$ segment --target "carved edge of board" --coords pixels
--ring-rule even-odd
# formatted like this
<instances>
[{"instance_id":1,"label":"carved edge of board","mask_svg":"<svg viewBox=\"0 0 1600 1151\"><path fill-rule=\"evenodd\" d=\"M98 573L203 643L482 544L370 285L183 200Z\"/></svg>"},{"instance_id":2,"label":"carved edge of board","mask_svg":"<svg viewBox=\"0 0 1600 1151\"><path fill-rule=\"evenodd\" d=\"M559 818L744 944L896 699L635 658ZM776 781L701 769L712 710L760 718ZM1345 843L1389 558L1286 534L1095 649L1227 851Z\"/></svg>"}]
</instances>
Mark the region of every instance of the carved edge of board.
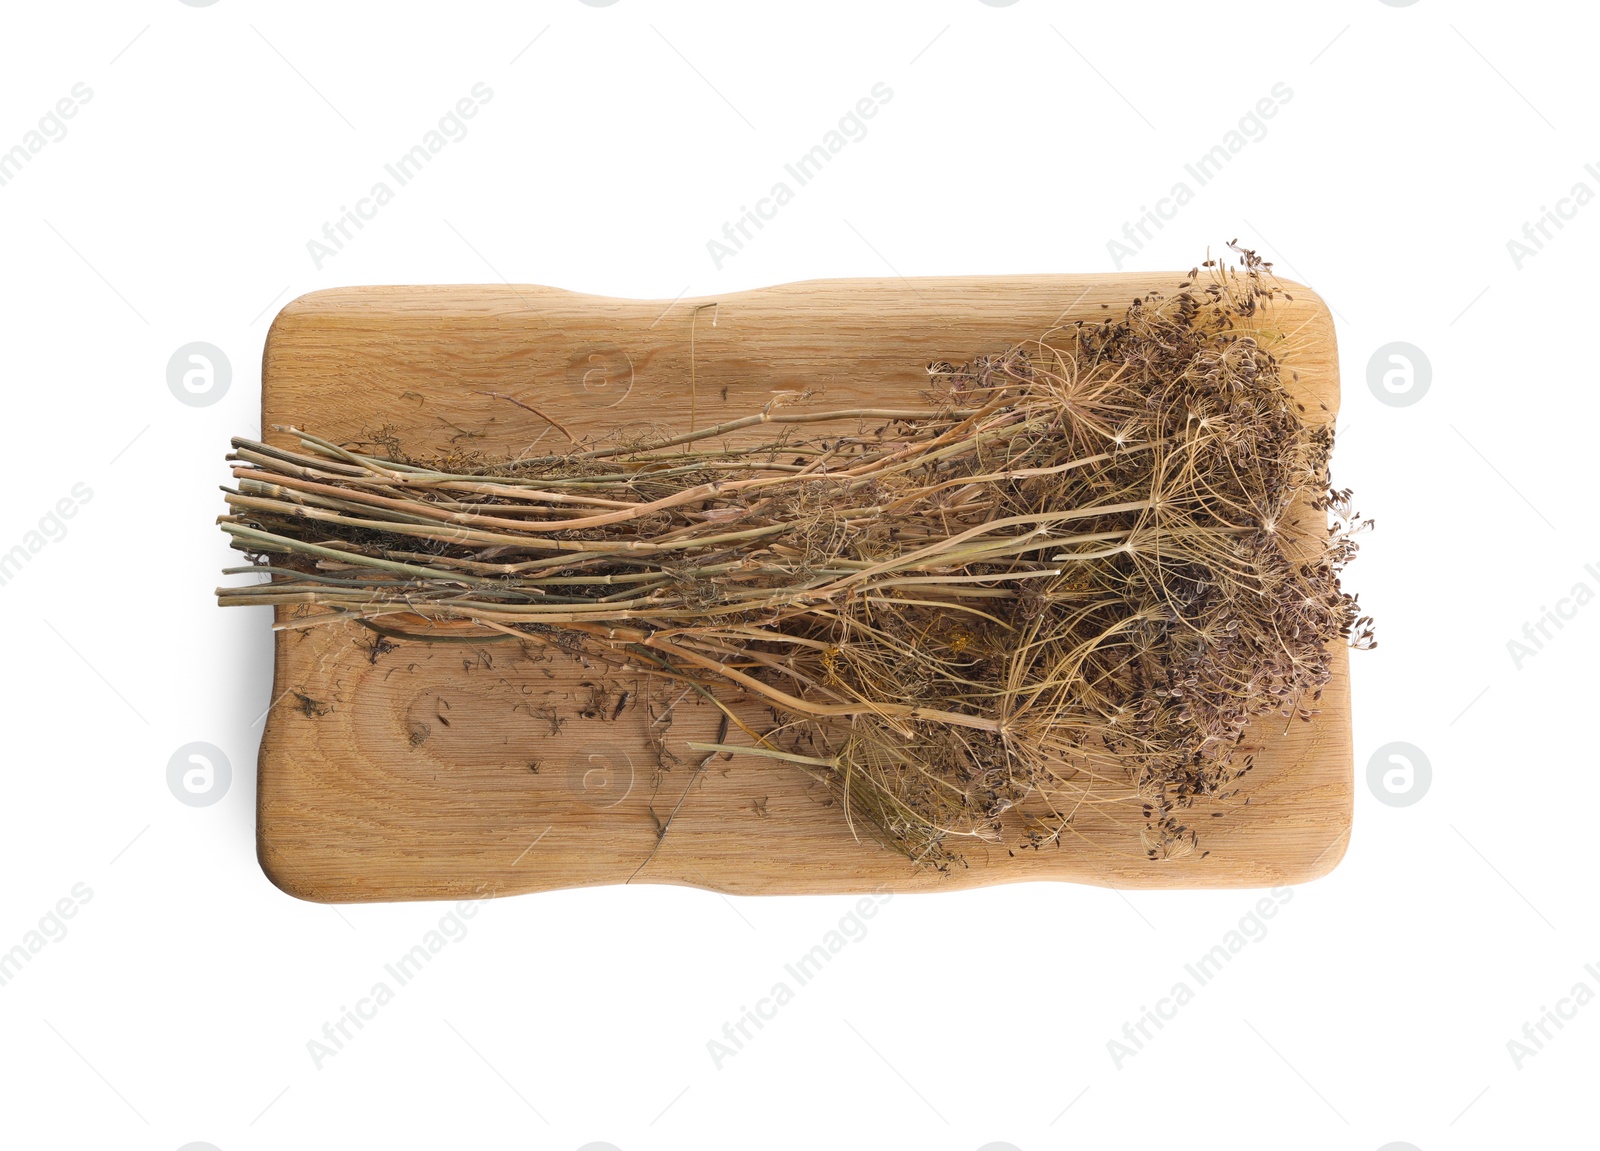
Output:
<instances>
[{"instance_id":1,"label":"carved edge of board","mask_svg":"<svg viewBox=\"0 0 1600 1151\"><path fill-rule=\"evenodd\" d=\"M896 877L881 856L905 862L871 843L864 848L880 856L854 867L804 868L789 881L653 871L643 882L677 884L727 892L858 892L881 888L899 891L948 890L1010 882L1061 880L1111 887L1246 887L1310 881L1330 872L1343 856L1350 838L1354 783L1348 698L1348 652L1334 650L1334 704L1318 717L1315 743L1338 747L1345 769L1322 782L1313 810L1271 823L1261 859L1231 858L1218 870L1203 872L1162 864L1155 867L1079 857L1057 858L1039 866L987 868L942 877L908 869ZM269 426L274 349L283 333L298 324L378 322L400 312L427 318L442 306L476 295L481 316L508 292L520 302L512 311L534 310L559 302L574 311L601 309L617 314L737 303L740 296L786 291L803 295L808 289L871 293L882 289L975 288L1010 279L1085 284L1085 297L1095 288L1114 288L1123 298L1152 284L1169 289L1180 273L1154 273L1146 275L962 278L915 281L812 281L700 300L640 301L577 295L547 288L489 286L328 289L296 298L274 320L263 354L263 428ZM268 784L281 718L270 715L262 738L258 800L258 858L269 879L292 896L322 902L460 898L483 894L513 894L561 887L616 884L629 880L626 867L613 874L542 881L523 877L495 879L478 860L468 860L464 868L370 884L354 873L330 874L321 866L302 867L289 843L274 843L275 792ZM1298 303L1294 310L1319 363L1295 363L1321 379L1330 422L1337 412L1337 363L1332 320L1324 303L1304 286L1286 283ZM291 690L293 632L275 635L273 700ZM1284 851L1284 839L1311 841L1274 863L1264 857Z\"/></svg>"}]
</instances>

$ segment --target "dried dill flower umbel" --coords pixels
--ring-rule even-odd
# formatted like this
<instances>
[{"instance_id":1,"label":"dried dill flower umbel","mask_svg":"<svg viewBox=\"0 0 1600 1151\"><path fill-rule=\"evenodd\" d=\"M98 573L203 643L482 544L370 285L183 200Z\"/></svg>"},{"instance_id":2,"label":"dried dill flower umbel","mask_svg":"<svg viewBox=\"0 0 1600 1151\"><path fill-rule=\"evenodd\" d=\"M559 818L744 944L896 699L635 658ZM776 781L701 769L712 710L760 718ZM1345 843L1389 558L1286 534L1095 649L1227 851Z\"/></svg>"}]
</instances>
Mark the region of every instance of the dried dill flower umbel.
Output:
<instances>
[{"instance_id":1,"label":"dried dill flower umbel","mask_svg":"<svg viewBox=\"0 0 1600 1151\"><path fill-rule=\"evenodd\" d=\"M687 684L723 706L737 697L768 703L780 721L771 731L744 730L738 749L791 763L827 781L847 818L922 863L947 867L970 836L1036 847L1069 836L1085 806L1111 812L1128 830L1130 847L1156 857L1189 851L1197 839L1184 817L1197 801L1228 796L1250 764L1239 749L1249 723L1266 715L1309 718L1330 675L1329 643L1371 644L1370 624L1338 581L1356 546L1348 492L1329 490L1330 429L1303 419L1252 319L1276 294L1266 264L1239 248L1237 268L1207 262L1175 296L1144 296L1098 324L1081 323L961 365L933 363L923 406L839 411L800 401L670 439L573 445L566 453L485 464L360 454L300 431L298 452L238 439L224 530L269 582L219 590L221 603L294 606L283 627L355 619L386 635L439 636L443 624L540 643ZM725 448L729 432L771 425L765 443Z\"/></svg>"}]
</instances>

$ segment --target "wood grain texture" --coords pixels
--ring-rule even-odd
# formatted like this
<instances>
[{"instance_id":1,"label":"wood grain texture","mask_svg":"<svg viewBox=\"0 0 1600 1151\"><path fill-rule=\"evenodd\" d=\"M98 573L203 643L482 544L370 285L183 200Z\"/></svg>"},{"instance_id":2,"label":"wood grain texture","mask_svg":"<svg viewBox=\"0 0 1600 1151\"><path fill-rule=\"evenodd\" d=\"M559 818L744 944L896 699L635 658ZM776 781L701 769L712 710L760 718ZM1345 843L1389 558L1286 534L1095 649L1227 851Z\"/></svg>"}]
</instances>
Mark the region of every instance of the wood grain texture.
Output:
<instances>
[{"instance_id":1,"label":"wood grain texture","mask_svg":"<svg viewBox=\"0 0 1600 1151\"><path fill-rule=\"evenodd\" d=\"M1242 796L1199 816L1205 854L1154 862L1141 855L1135 830L1085 818L1077 837L1037 853L980 844L949 877L916 870L901 856L851 832L820 786L793 767L749 756L715 760L692 784L690 741L716 737L718 713L692 695L677 704L667 740L685 764L660 773L645 741L652 717L678 694L661 683L619 680L514 642L477 645L407 644L376 654L370 631L342 625L277 632L273 695L259 756L258 851L265 873L287 893L319 901L442 899L624 882L677 883L741 893L929 890L1044 878L1132 888L1261 886L1311 880L1342 857L1350 829L1353 778L1346 649L1333 652L1335 675L1313 723L1263 722L1249 735L1257 765ZM641 423L681 432L758 410L776 389L822 389L829 407L906 402L926 386L926 364L995 352L1079 317L1096 318L1149 290L1174 291L1179 273L814 281L702 299L633 302L528 286L375 287L319 291L291 302L276 318L264 348L262 413L269 440L292 442L272 426L293 424L337 441L366 439L384 427L415 451L462 447L492 455L516 455L536 440L546 448L576 437ZM1293 284L1267 321L1288 336L1281 349L1307 409L1331 420L1339 397L1333 326L1325 304ZM569 717L587 703L594 716L553 724L548 707ZM549 421L502 398L509 394L539 408ZM677 812L659 846L655 821Z\"/></svg>"}]
</instances>

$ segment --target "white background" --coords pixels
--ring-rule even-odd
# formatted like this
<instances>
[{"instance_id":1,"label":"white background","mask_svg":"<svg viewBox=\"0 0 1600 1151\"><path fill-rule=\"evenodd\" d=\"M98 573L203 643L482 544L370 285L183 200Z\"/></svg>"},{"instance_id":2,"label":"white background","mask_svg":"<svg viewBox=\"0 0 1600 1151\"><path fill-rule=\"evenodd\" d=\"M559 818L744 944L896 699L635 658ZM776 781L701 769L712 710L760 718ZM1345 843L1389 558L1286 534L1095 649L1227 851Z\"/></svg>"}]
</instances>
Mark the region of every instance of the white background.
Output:
<instances>
[{"instance_id":1,"label":"white background","mask_svg":"<svg viewBox=\"0 0 1600 1151\"><path fill-rule=\"evenodd\" d=\"M1596 567L1594 265L1600 206L1585 205L1518 267L1506 244L1600 165L1589 14L1580 4L986 4L490 3L460 5L146 1L5 7L0 150L19 142L80 81L93 95L0 191L0 316L7 358L3 552L82 483L93 496L5 586L0 951L20 943L77 883L93 895L0 991L0 1144L30 1148L553 1147L1117 1147L1493 1148L1590 1142L1600 1005L1586 1005L1519 1067L1507 1044L1600 966L1593 886L1594 649L1600 606L1587 605L1519 669L1506 645ZM663 300L824 276L1111 271L1109 244L1280 81L1293 93L1266 128L1122 265L1182 269L1236 235L1324 294L1337 315L1345 392L1335 476L1379 522L1350 578L1380 623L1380 650L1354 658L1357 811L1349 856L1329 878L1302 887L1217 979L1120 1068L1106 1046L1249 913L1262 892L1125 892L1050 883L899 899L720 1070L705 1046L850 909L846 898L743 898L644 886L496 900L338 1054L317 1067L306 1046L450 910L448 905L316 906L271 888L253 857L253 766L272 662L265 609L221 613L210 595L231 555L214 527L228 436L256 433L260 347L274 312L299 293L338 284L512 281ZM717 269L705 244L881 80L893 102L742 251ZM481 80L494 94L457 140L320 269L308 243ZM169 756L194 740L225 751L234 782L213 807L179 804L165 782ZM167 389L168 357L196 339L223 349L234 377L220 403L187 407ZM1407 407L1381 402L1367 384L1369 358L1391 340L1415 344L1432 364L1431 389ZM1394 740L1423 750L1433 781L1419 803L1391 807L1367 787L1367 759Z\"/></svg>"}]
</instances>

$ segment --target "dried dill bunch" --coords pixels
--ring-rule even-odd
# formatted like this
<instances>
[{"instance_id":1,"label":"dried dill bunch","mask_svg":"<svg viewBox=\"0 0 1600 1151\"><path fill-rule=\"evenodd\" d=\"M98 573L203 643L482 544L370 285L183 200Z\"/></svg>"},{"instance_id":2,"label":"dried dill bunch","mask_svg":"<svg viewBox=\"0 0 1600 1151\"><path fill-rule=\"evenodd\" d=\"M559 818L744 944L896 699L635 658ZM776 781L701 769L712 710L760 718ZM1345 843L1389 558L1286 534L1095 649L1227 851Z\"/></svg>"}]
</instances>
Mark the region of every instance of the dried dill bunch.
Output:
<instances>
[{"instance_id":1,"label":"dried dill bunch","mask_svg":"<svg viewBox=\"0 0 1600 1151\"><path fill-rule=\"evenodd\" d=\"M690 683L711 697L741 695L771 705L784 721L740 750L793 763L829 784L848 819L923 864L948 868L971 837L1036 847L1062 839L1085 807L1111 812L1151 858L1188 852L1197 840L1184 815L1198 800L1228 796L1250 764L1238 751L1249 723L1264 715L1309 718L1330 675L1329 643L1371 644L1371 625L1338 582L1364 524L1327 478L1332 432L1303 420L1251 318L1274 297L1269 271L1253 253L1238 248L1236 269L1214 264L1173 297L1145 296L1099 324L1079 324L963 365L933 364L923 407L827 411L791 404L686 435L607 443L550 456L477 464L361 455L301 431L298 453L238 439L224 530L270 582L219 590L221 603L299 607L289 627L352 618L389 632L403 619L456 620ZM782 424L781 437L738 449L718 447L732 431Z\"/></svg>"}]
</instances>

